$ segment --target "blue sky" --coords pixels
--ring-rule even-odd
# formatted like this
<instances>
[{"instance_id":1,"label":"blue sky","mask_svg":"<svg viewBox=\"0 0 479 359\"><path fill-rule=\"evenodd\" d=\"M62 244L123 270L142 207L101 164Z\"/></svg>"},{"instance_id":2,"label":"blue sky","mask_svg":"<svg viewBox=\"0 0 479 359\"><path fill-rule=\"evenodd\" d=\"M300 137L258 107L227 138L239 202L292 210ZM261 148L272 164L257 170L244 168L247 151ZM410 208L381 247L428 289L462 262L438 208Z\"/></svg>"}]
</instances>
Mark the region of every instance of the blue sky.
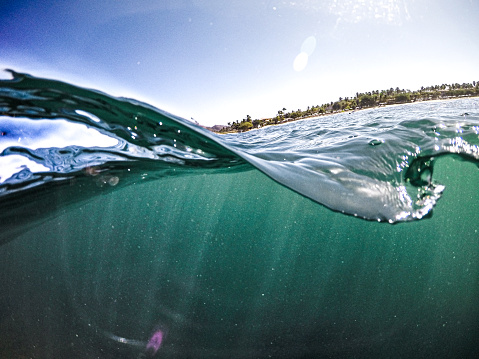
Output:
<instances>
[{"instance_id":1,"label":"blue sky","mask_svg":"<svg viewBox=\"0 0 479 359\"><path fill-rule=\"evenodd\" d=\"M59 79L104 91L114 95L131 97L147 102L188 119L193 118L204 125L223 124L245 118L248 114L254 118L270 117L284 107L291 110L333 101L359 92L397 87L414 90L422 86L446 83L479 81L479 2L471 0L353 0L260 1L186 0L127 1L123 0L33 1L8 1L0 3L0 67Z\"/></svg>"}]
</instances>

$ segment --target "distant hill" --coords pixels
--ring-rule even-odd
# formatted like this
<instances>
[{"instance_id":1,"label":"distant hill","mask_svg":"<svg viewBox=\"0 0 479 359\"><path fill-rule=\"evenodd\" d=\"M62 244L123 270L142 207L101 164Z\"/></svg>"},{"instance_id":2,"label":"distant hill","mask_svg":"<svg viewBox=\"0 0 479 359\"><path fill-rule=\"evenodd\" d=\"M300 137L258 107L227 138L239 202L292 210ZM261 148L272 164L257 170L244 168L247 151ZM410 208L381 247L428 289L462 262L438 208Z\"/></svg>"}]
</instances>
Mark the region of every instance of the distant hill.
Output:
<instances>
[{"instance_id":1,"label":"distant hill","mask_svg":"<svg viewBox=\"0 0 479 359\"><path fill-rule=\"evenodd\" d=\"M204 128L209 130L213 132L218 132L222 130L224 128L229 127L225 125L215 125L211 127L204 126L200 126L203 127L204 127Z\"/></svg>"}]
</instances>

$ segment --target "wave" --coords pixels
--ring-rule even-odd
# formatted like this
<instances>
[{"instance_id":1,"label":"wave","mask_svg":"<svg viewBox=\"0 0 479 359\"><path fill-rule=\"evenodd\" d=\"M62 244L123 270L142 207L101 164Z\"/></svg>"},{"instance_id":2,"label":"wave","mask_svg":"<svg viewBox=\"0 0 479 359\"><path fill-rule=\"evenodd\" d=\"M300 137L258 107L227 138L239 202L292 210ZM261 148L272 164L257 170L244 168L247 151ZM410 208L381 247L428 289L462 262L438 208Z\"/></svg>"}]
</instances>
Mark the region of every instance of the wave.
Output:
<instances>
[{"instance_id":1,"label":"wave","mask_svg":"<svg viewBox=\"0 0 479 359\"><path fill-rule=\"evenodd\" d=\"M445 189L433 179L434 163L439 156L454 155L477 164L479 159L479 103L477 99L467 99L437 103L422 103L345 113L300 121L239 134L217 135L188 121L144 103L130 99L113 97L101 92L50 79L45 79L9 70L13 78L0 81L0 193L2 213L0 221L10 229L5 236L12 236L19 227L25 228L73 203L78 203L131 184L163 177L232 171L259 170L279 183L335 211L369 220L394 223L421 219L429 215ZM59 190L64 194L61 201L51 200Z\"/></svg>"}]
</instances>

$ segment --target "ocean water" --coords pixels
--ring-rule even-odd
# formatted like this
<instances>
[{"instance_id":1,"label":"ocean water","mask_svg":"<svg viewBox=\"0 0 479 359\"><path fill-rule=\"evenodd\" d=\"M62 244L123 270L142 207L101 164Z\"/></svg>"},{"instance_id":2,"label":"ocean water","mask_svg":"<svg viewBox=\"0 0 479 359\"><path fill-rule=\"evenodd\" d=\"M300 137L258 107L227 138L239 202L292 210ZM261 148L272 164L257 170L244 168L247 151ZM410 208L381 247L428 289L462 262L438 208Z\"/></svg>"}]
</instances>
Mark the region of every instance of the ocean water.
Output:
<instances>
[{"instance_id":1,"label":"ocean water","mask_svg":"<svg viewBox=\"0 0 479 359\"><path fill-rule=\"evenodd\" d=\"M299 121L240 134L216 135L154 107L61 82L12 72L12 79L0 81L0 358L470 358L479 354L479 170L479 98L420 103L365 110Z\"/></svg>"}]
</instances>

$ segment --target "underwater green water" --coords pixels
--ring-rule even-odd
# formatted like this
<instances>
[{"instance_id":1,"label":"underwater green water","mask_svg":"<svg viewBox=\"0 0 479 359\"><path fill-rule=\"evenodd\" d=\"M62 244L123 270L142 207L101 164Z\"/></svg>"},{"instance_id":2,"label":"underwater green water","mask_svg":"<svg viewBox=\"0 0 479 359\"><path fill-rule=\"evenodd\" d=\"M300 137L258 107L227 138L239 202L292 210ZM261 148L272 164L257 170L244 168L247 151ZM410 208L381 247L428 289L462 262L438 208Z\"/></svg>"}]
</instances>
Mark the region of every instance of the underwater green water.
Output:
<instances>
[{"instance_id":1,"label":"underwater green water","mask_svg":"<svg viewBox=\"0 0 479 359\"><path fill-rule=\"evenodd\" d=\"M330 211L278 184L256 170L234 173L221 173L171 177L129 186L95 198L91 202L70 209L0 247L0 358L145 358L144 346L153 331L160 329L167 333L156 358L473 358L479 349L479 197L478 193L479 173L473 164L449 157L437 160L434 177L448 188L435 208L432 218L394 225L366 221ZM53 196L56 202L66 201L60 188Z\"/></svg>"}]
</instances>

